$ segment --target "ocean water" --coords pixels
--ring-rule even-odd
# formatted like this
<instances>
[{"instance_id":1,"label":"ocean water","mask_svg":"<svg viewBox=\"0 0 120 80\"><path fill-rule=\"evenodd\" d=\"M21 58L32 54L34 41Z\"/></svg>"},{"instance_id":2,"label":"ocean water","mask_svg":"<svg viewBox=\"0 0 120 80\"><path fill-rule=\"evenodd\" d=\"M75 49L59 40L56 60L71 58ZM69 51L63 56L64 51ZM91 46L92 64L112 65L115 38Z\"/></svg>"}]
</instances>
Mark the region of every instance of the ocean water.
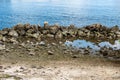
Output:
<instances>
[{"instance_id":1,"label":"ocean water","mask_svg":"<svg viewBox=\"0 0 120 80\"><path fill-rule=\"evenodd\" d=\"M7 27L11 27L19 23L25 23L38 24L43 25L44 21L48 21L51 25L55 23L57 23L64 26L69 26L67 25L73 24L78 27L80 27L91 24L96 23L100 23L109 27L111 27L115 25L119 25L120 27L120 0L0 0L0 29Z\"/></svg>"},{"instance_id":2,"label":"ocean water","mask_svg":"<svg viewBox=\"0 0 120 80\"><path fill-rule=\"evenodd\" d=\"M101 42L97 44L96 43L84 40L76 39L78 40L70 41L66 41L65 44L66 46L71 47L76 49L83 48L88 48L88 47L94 50L101 50L99 49L103 47L112 48L114 50L120 50L120 40L115 40L113 44L109 43L111 42L105 41Z\"/></svg>"}]
</instances>

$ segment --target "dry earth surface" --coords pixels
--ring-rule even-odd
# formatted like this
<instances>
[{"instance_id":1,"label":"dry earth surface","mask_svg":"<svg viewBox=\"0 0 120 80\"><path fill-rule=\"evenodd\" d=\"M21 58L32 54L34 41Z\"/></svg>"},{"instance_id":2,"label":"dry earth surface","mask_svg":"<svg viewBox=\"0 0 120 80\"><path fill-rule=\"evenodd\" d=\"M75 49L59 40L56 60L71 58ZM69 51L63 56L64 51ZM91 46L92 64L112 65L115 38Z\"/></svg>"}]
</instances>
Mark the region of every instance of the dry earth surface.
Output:
<instances>
[{"instance_id":1,"label":"dry earth surface","mask_svg":"<svg viewBox=\"0 0 120 80\"><path fill-rule=\"evenodd\" d=\"M0 62L0 80L120 80L120 62L118 61L110 61L105 59L95 58L90 58L85 61L82 59L64 60L66 61L61 60L57 61L53 60L49 61L19 61L5 60Z\"/></svg>"}]
</instances>

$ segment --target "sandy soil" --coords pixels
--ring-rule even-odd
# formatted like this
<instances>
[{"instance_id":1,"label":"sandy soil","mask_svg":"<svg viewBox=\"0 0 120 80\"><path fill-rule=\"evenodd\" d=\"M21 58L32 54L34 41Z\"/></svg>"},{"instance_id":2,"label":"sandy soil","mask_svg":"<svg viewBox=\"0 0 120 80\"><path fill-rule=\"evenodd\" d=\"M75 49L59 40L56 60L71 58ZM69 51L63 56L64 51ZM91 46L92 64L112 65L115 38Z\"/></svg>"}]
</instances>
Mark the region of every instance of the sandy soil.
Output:
<instances>
[{"instance_id":1,"label":"sandy soil","mask_svg":"<svg viewBox=\"0 0 120 80\"><path fill-rule=\"evenodd\" d=\"M53 61L49 62L45 64L41 63L39 64L23 63L25 64L18 62L20 63L13 64L7 63L3 65L4 64L1 64L2 68L1 66L0 73L0 80L120 80L120 67L117 65L111 65L111 66L103 64L104 65L93 65L96 63L80 63L76 62L76 64L73 60L72 62L68 61L62 61L54 62L56 61Z\"/></svg>"}]
</instances>

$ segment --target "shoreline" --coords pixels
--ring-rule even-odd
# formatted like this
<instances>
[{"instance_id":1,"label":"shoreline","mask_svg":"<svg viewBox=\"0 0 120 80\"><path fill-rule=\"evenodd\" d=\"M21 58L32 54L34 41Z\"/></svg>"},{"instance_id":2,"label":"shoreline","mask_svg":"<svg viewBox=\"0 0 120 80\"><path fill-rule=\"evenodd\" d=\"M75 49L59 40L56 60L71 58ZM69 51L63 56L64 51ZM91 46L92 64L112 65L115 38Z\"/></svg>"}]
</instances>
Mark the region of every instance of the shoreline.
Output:
<instances>
[{"instance_id":1,"label":"shoreline","mask_svg":"<svg viewBox=\"0 0 120 80\"><path fill-rule=\"evenodd\" d=\"M94 51L90 48L89 47L85 48L80 48L78 49L71 47L65 45L65 41L71 41L77 39L89 40L94 42L96 43L104 41L102 40L114 41L114 39L119 39L119 35L115 33L115 36L111 36L114 34L112 33L120 32L120 30L116 27L111 28L107 28L99 24L95 24L81 28L77 28L72 25L68 27L61 27L57 25L49 26L47 22L45 22L43 27L41 27L36 25L24 24L20 24L13 27L9 29L8 28L1 30L0 31L0 80L81 80L87 80L91 79L96 80L115 80L113 79L119 80L120 78L120 50L114 50L111 48L103 47L98 51ZM112 32L114 28L115 32ZM111 37L115 37L111 39L110 37ZM102 35L100 36L97 35Z\"/></svg>"},{"instance_id":2,"label":"shoreline","mask_svg":"<svg viewBox=\"0 0 120 80\"><path fill-rule=\"evenodd\" d=\"M28 47L38 50L37 52L39 52L39 47L43 48L48 49L48 50L51 55L55 52L53 51L52 50L52 49L54 50L55 47L52 46L54 46L58 47L57 49L59 53L61 51L63 46L66 47L65 42L67 41L71 41L77 39L79 39L91 41L97 44L98 43L105 41L108 41L112 43L116 40L119 40L120 38L120 30L118 26L115 26L111 28L107 28L107 27L100 24L94 24L86 26L81 28L77 28L73 25L71 25L67 27L56 25L58 24L53 25L49 25L48 22L45 22L43 27L38 25L23 24L19 24L10 28L5 28L1 30L0 31L0 50L4 52L5 51L6 51L10 52L11 50L10 46L15 47L19 47L24 50L28 53L30 51L26 49L26 50L23 48L30 48ZM120 59L120 53L119 49L114 50L113 48L108 48L107 46L105 47L100 47L100 50L98 51L94 51L95 55L97 55L113 59ZM92 49L88 47L89 48L85 48L77 50L73 48L72 47L73 51L68 48L61 52L66 53L72 52L70 53L78 53L77 55L82 52L83 55L91 55L91 53L93 53ZM49 50L49 46L51 49L51 50ZM18 48L17 50L19 51L20 49ZM43 51L45 52L44 49Z\"/></svg>"}]
</instances>

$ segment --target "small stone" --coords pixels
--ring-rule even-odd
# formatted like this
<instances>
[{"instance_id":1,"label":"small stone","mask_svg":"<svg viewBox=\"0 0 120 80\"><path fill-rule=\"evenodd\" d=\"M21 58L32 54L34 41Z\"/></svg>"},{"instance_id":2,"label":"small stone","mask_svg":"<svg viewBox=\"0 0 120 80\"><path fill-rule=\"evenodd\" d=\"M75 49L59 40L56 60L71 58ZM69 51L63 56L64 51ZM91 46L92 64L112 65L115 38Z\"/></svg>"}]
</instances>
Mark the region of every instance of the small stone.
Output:
<instances>
[{"instance_id":1,"label":"small stone","mask_svg":"<svg viewBox=\"0 0 120 80\"><path fill-rule=\"evenodd\" d=\"M54 38L54 35L52 34L47 34L47 37L50 38Z\"/></svg>"},{"instance_id":2,"label":"small stone","mask_svg":"<svg viewBox=\"0 0 120 80\"><path fill-rule=\"evenodd\" d=\"M25 43L21 43L20 46L25 47Z\"/></svg>"},{"instance_id":3,"label":"small stone","mask_svg":"<svg viewBox=\"0 0 120 80\"><path fill-rule=\"evenodd\" d=\"M53 47L54 46L58 45L56 43L52 43Z\"/></svg>"},{"instance_id":4,"label":"small stone","mask_svg":"<svg viewBox=\"0 0 120 80\"><path fill-rule=\"evenodd\" d=\"M0 43L0 50L2 50L6 49L5 46L6 45L1 45Z\"/></svg>"},{"instance_id":5,"label":"small stone","mask_svg":"<svg viewBox=\"0 0 120 80\"><path fill-rule=\"evenodd\" d=\"M48 55L53 55L53 52L52 51L48 51Z\"/></svg>"},{"instance_id":6,"label":"small stone","mask_svg":"<svg viewBox=\"0 0 120 80\"><path fill-rule=\"evenodd\" d=\"M60 41L59 44L63 44L64 43Z\"/></svg>"},{"instance_id":7,"label":"small stone","mask_svg":"<svg viewBox=\"0 0 120 80\"><path fill-rule=\"evenodd\" d=\"M38 44L41 46L45 46L45 42L43 41L42 41Z\"/></svg>"},{"instance_id":8,"label":"small stone","mask_svg":"<svg viewBox=\"0 0 120 80\"><path fill-rule=\"evenodd\" d=\"M35 54L35 52L32 52L32 51L28 53L29 55L34 56Z\"/></svg>"}]
</instances>

